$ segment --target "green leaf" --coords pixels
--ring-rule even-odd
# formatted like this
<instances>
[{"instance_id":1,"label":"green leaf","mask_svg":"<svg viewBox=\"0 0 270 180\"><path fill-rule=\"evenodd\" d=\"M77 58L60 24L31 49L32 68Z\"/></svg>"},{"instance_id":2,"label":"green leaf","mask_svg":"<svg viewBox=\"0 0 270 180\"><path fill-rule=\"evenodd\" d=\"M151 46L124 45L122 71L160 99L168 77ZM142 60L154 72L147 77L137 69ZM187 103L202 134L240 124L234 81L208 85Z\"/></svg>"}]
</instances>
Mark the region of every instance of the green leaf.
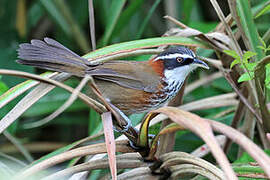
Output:
<instances>
[{"instance_id":1,"label":"green leaf","mask_svg":"<svg viewBox=\"0 0 270 180\"><path fill-rule=\"evenodd\" d=\"M8 90L8 86L3 82L0 81L0 96L2 94Z\"/></svg>"},{"instance_id":2,"label":"green leaf","mask_svg":"<svg viewBox=\"0 0 270 180\"><path fill-rule=\"evenodd\" d=\"M241 178L241 174L246 175L250 174L251 176L252 177L252 175L253 175L257 173L259 174L260 173L264 173L263 169L259 166L253 165L246 163L242 164L243 163L239 164L233 164L233 170L238 173ZM259 179L257 180L261 179L265 179L263 178L256 178L253 176L253 178L248 178L243 178L243 180L248 180L248 179L252 180Z\"/></svg>"},{"instance_id":3,"label":"green leaf","mask_svg":"<svg viewBox=\"0 0 270 180\"><path fill-rule=\"evenodd\" d=\"M136 14L144 2L144 0L137 0L135 1L129 1L128 6L121 14L113 31L113 36L116 37L123 29L127 28L127 24L134 24L134 21L131 21L133 16Z\"/></svg>"},{"instance_id":4,"label":"green leaf","mask_svg":"<svg viewBox=\"0 0 270 180\"><path fill-rule=\"evenodd\" d=\"M112 54L116 54L122 52L128 52L137 49L148 48L157 47L163 45L180 45L193 46L197 46L205 48L207 48L206 44L200 41L191 38L181 37L156 37L158 38L153 38L143 39L119 43L104 47L91 52L83 56L84 58L89 59L93 59L104 56L108 56Z\"/></svg>"},{"instance_id":5,"label":"green leaf","mask_svg":"<svg viewBox=\"0 0 270 180\"><path fill-rule=\"evenodd\" d=\"M102 129L102 123L100 114L99 114L95 111L92 109L90 109L89 117L88 126L88 132L89 136L96 134Z\"/></svg>"},{"instance_id":6,"label":"green leaf","mask_svg":"<svg viewBox=\"0 0 270 180\"><path fill-rule=\"evenodd\" d=\"M234 171L240 174L247 174L251 173L253 174L260 173L264 173L264 172L260 166L251 164L251 162L255 162L255 161L248 153L244 152L242 156L232 164ZM269 155L270 154L270 150L265 150L265 153Z\"/></svg>"},{"instance_id":7,"label":"green leaf","mask_svg":"<svg viewBox=\"0 0 270 180\"><path fill-rule=\"evenodd\" d=\"M8 86L3 82L1 80L2 76L0 74L0 95L4 93L4 92L8 90Z\"/></svg>"},{"instance_id":8,"label":"green leaf","mask_svg":"<svg viewBox=\"0 0 270 180\"><path fill-rule=\"evenodd\" d=\"M270 82L266 83L266 89L267 87L270 91Z\"/></svg>"},{"instance_id":9,"label":"green leaf","mask_svg":"<svg viewBox=\"0 0 270 180\"><path fill-rule=\"evenodd\" d=\"M194 13L192 13L192 11L196 5L195 3L197 2L194 0L190 0L188 1L178 1L180 2L182 7L183 7L181 13L181 21L185 24L191 25L189 24L193 19L194 21ZM190 18L192 15L192 19ZM175 2L176 4L176 1L172 1Z\"/></svg>"},{"instance_id":10,"label":"green leaf","mask_svg":"<svg viewBox=\"0 0 270 180\"><path fill-rule=\"evenodd\" d=\"M41 3L36 1L38 3L32 3L32 6L26 11L28 11L27 18L27 19L29 23L29 31L32 27L33 28L38 25L38 23L43 16L44 16L44 11L45 13L43 6L42 8Z\"/></svg>"},{"instance_id":11,"label":"green leaf","mask_svg":"<svg viewBox=\"0 0 270 180\"><path fill-rule=\"evenodd\" d=\"M233 50L224 50L223 52L230 56L235 58L236 59L241 59L239 55Z\"/></svg>"},{"instance_id":12,"label":"green leaf","mask_svg":"<svg viewBox=\"0 0 270 180\"><path fill-rule=\"evenodd\" d=\"M219 90L224 93L224 92L228 92L228 93L232 91L232 87L230 85L224 77L220 77L222 78L219 78L215 80L211 83L211 87L215 88L215 89Z\"/></svg>"},{"instance_id":13,"label":"green leaf","mask_svg":"<svg viewBox=\"0 0 270 180\"><path fill-rule=\"evenodd\" d=\"M239 83L242 82L250 80L254 78L254 72L250 72L250 76L247 72L243 74L239 77L238 81Z\"/></svg>"},{"instance_id":14,"label":"green leaf","mask_svg":"<svg viewBox=\"0 0 270 180\"><path fill-rule=\"evenodd\" d=\"M204 33L207 33L211 31L215 31L213 30L217 27L218 23L219 22L208 22L194 21L195 20L191 21L188 25L190 27L198 30Z\"/></svg>"},{"instance_id":15,"label":"green leaf","mask_svg":"<svg viewBox=\"0 0 270 180\"><path fill-rule=\"evenodd\" d=\"M14 99L21 94L38 84L39 82L31 80L27 80L22 83L19 84L12 88L11 88L6 92L2 95L0 97L0 108L6 105L6 104ZM52 72L46 72L40 75L43 77L50 78L53 74Z\"/></svg>"},{"instance_id":16,"label":"green leaf","mask_svg":"<svg viewBox=\"0 0 270 180\"><path fill-rule=\"evenodd\" d=\"M41 4L43 5L45 9L52 18L52 20L60 26L63 31L67 36L68 37L72 37L70 36L76 37L75 41L83 52L88 52L89 48L90 50L89 44L86 39L87 39L82 29L74 18L72 12L67 5L64 0L40 0Z\"/></svg>"},{"instance_id":17,"label":"green leaf","mask_svg":"<svg viewBox=\"0 0 270 180\"><path fill-rule=\"evenodd\" d=\"M268 4L270 3L266 4L266 6L259 11L255 17L255 19L259 17L264 14L265 14L270 11L270 4Z\"/></svg>"},{"instance_id":18,"label":"green leaf","mask_svg":"<svg viewBox=\"0 0 270 180\"><path fill-rule=\"evenodd\" d=\"M153 4L148 12L146 17L144 19L141 25L137 34L136 39L142 38L141 37L150 19L157 7L161 1L162 0L155 0L154 4Z\"/></svg>"},{"instance_id":19,"label":"green leaf","mask_svg":"<svg viewBox=\"0 0 270 180\"><path fill-rule=\"evenodd\" d=\"M40 2L45 9L55 22L56 23L58 24L65 34L70 35L71 35L71 28L70 28L68 23L63 15L58 9L55 4L52 0L40 0Z\"/></svg>"},{"instance_id":20,"label":"green leaf","mask_svg":"<svg viewBox=\"0 0 270 180\"><path fill-rule=\"evenodd\" d=\"M248 59L249 59L257 54L257 53L250 51L246 51L243 55L243 61L246 65L248 63Z\"/></svg>"},{"instance_id":21,"label":"green leaf","mask_svg":"<svg viewBox=\"0 0 270 180\"><path fill-rule=\"evenodd\" d=\"M257 64L255 61L254 63L250 63L246 64L246 66L247 70L252 71L253 71Z\"/></svg>"},{"instance_id":22,"label":"green leaf","mask_svg":"<svg viewBox=\"0 0 270 180\"><path fill-rule=\"evenodd\" d=\"M262 38L260 36L259 39L260 41L264 48L265 47L266 49L266 44Z\"/></svg>"},{"instance_id":23,"label":"green leaf","mask_svg":"<svg viewBox=\"0 0 270 180\"><path fill-rule=\"evenodd\" d=\"M255 161L248 153L244 152L242 156L237 160L233 163L242 163L255 162ZM270 155L270 150L265 150L264 152L269 155Z\"/></svg>"},{"instance_id":24,"label":"green leaf","mask_svg":"<svg viewBox=\"0 0 270 180\"><path fill-rule=\"evenodd\" d=\"M264 55L261 49L257 46L261 44L260 43L259 36L256 24L254 23L253 16L250 5L250 1L244 0L238 0L237 3L237 11L244 31L249 41L251 48L250 50L257 53L257 59L255 60L259 60L263 58L264 56Z\"/></svg>"},{"instance_id":25,"label":"green leaf","mask_svg":"<svg viewBox=\"0 0 270 180\"><path fill-rule=\"evenodd\" d=\"M270 64L267 64L265 67L266 71L265 84L268 89L270 89Z\"/></svg>"},{"instance_id":26,"label":"green leaf","mask_svg":"<svg viewBox=\"0 0 270 180\"><path fill-rule=\"evenodd\" d=\"M259 46L257 47L261 49L265 52L266 48L267 47Z\"/></svg>"},{"instance_id":27,"label":"green leaf","mask_svg":"<svg viewBox=\"0 0 270 180\"><path fill-rule=\"evenodd\" d=\"M70 97L70 93L67 92L62 89L58 88L56 88L43 97L37 102L30 107L22 116L26 118L38 116L47 115L53 112L57 109ZM78 99L70 106L69 106L65 112L74 112L79 111L85 109L87 109L87 106L79 100Z\"/></svg>"},{"instance_id":28,"label":"green leaf","mask_svg":"<svg viewBox=\"0 0 270 180\"><path fill-rule=\"evenodd\" d=\"M126 2L126 0L116 0L112 1L111 5L108 11L109 11L110 17L109 15L108 20L106 26L104 35L101 41L102 44L100 45L104 46L107 45L114 29L121 13L124 6Z\"/></svg>"},{"instance_id":29,"label":"green leaf","mask_svg":"<svg viewBox=\"0 0 270 180\"><path fill-rule=\"evenodd\" d=\"M230 67L232 70L233 66L235 66L237 64L241 63L240 59L236 59L231 63Z\"/></svg>"}]
</instances>

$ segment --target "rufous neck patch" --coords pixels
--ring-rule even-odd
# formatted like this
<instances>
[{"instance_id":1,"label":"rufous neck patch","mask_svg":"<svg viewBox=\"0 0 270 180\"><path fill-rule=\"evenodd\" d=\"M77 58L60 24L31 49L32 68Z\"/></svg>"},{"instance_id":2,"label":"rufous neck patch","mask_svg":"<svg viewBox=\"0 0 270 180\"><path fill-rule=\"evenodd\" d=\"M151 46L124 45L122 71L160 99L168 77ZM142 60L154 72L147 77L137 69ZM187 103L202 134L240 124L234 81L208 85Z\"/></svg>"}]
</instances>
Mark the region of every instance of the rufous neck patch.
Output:
<instances>
[{"instance_id":1,"label":"rufous neck patch","mask_svg":"<svg viewBox=\"0 0 270 180\"><path fill-rule=\"evenodd\" d=\"M162 77L164 77L164 65L162 61L162 60L151 59L150 61L149 59L149 63L152 68L153 68L156 73L157 73Z\"/></svg>"}]
</instances>

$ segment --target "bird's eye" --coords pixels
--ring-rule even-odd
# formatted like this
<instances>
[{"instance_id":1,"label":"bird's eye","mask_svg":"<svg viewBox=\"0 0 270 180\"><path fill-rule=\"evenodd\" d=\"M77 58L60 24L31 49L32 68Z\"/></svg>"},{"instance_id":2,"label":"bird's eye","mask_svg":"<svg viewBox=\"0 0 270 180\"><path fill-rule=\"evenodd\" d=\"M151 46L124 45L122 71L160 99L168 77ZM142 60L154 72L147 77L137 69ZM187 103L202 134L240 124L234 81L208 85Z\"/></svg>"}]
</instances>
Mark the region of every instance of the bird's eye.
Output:
<instances>
[{"instance_id":1,"label":"bird's eye","mask_svg":"<svg viewBox=\"0 0 270 180\"><path fill-rule=\"evenodd\" d=\"M180 64L183 60L183 58L179 57L177 57L176 59Z\"/></svg>"}]
</instances>

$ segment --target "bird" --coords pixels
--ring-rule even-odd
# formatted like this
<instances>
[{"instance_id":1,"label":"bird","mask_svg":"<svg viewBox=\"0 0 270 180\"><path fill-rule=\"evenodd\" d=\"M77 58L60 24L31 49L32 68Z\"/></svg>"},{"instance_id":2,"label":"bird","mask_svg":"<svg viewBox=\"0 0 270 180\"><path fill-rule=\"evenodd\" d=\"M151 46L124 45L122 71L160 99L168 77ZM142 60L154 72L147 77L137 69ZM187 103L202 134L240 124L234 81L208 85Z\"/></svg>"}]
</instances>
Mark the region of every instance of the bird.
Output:
<instances>
[{"instance_id":1,"label":"bird","mask_svg":"<svg viewBox=\"0 0 270 180\"><path fill-rule=\"evenodd\" d=\"M150 111L166 105L179 91L189 73L196 69L198 67L209 69L208 65L197 57L193 51L186 47L182 46L176 46L170 47L154 57L146 61L135 61L117 60L106 62L96 65L89 65L88 60L78 55L53 39L45 37L44 40L31 39L31 43L24 43L19 45L17 62L24 65L28 65L48 70L69 73L76 76L81 77L88 75L92 76L99 90L104 98L126 115L136 114Z\"/></svg>"}]
</instances>

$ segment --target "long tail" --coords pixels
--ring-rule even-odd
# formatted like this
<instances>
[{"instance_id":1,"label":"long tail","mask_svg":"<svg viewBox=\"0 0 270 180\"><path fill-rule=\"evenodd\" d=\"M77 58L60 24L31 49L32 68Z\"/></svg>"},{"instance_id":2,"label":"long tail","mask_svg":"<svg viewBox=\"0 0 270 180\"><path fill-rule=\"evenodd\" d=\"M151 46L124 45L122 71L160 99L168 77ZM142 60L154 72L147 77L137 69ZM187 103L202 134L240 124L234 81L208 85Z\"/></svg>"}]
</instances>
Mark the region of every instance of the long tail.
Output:
<instances>
[{"instance_id":1,"label":"long tail","mask_svg":"<svg viewBox=\"0 0 270 180\"><path fill-rule=\"evenodd\" d=\"M21 64L34 66L39 68L51 70L61 72L65 72L70 73L77 76L84 76L85 72L87 68L86 62L87 60L81 57L70 50L58 42L52 39L48 38L44 38L44 41L38 40L31 40L31 44L27 43L20 44L18 51L18 58L17 62Z\"/></svg>"}]
</instances>

